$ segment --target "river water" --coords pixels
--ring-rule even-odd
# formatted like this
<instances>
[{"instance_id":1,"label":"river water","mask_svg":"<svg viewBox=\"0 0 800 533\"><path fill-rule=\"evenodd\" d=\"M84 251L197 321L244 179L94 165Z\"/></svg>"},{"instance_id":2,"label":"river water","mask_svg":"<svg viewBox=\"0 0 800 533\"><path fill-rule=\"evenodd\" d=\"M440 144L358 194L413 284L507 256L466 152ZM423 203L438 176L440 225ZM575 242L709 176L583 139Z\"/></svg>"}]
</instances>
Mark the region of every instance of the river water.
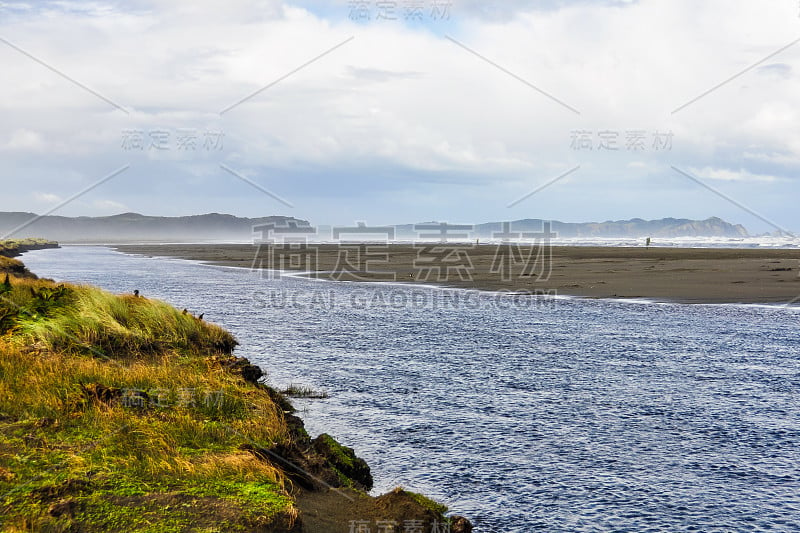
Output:
<instances>
[{"instance_id":1,"label":"river water","mask_svg":"<svg viewBox=\"0 0 800 533\"><path fill-rule=\"evenodd\" d=\"M477 533L549 531L800 531L800 310L765 306L695 305L526 297L427 287L313 281L283 275L277 279L243 269L215 267L181 260L129 256L100 247L68 247L27 253L22 260L39 276L96 285L117 293L139 289L144 296L162 299L230 329L240 341L238 352L266 370L270 383L280 388L294 383L329 392L328 399L295 400L312 436L325 431L356 450L372 467L378 493L399 485L431 496L474 521Z\"/></svg>"}]
</instances>

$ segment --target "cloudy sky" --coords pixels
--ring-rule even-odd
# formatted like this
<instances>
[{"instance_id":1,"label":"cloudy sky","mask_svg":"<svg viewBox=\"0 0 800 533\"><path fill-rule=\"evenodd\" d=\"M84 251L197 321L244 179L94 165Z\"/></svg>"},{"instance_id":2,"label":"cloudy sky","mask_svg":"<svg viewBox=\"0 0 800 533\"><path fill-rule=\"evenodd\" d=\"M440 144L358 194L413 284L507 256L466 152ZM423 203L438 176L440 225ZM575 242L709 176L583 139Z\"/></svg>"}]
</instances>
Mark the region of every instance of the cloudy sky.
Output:
<instances>
[{"instance_id":1,"label":"cloudy sky","mask_svg":"<svg viewBox=\"0 0 800 533\"><path fill-rule=\"evenodd\" d=\"M237 0L217 1L66 1L0 2L0 59L4 81L0 86L0 210L71 215L105 215L130 211L167 216L214 212L246 216L291 215L321 224L398 223L437 220L463 224L533 217L577 221L642 218L719 216L754 231L800 230L800 5L797 0L483 1L474 0L320 1Z\"/></svg>"}]
</instances>

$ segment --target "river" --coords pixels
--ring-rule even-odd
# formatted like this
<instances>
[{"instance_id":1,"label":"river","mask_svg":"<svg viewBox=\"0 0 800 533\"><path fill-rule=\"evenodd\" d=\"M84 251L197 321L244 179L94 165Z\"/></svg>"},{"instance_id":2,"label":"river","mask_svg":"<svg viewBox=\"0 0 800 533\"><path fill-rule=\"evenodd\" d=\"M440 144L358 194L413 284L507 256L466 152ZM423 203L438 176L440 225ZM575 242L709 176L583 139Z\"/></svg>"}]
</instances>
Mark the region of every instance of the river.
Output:
<instances>
[{"instance_id":1,"label":"river","mask_svg":"<svg viewBox=\"0 0 800 533\"><path fill-rule=\"evenodd\" d=\"M140 290L143 296L162 299L230 329L241 343L236 352L264 368L273 386L304 385L329 393L326 399L294 400L312 435L327 431L368 461L376 481L376 494L400 485L435 498L474 521L477 533L547 531L797 531L800 517L800 310L775 306L658 304L645 302L540 298L427 287L316 281L284 276L277 279L244 269L216 267L180 260L129 256L101 247L70 246L26 253L22 259L31 270L44 277L96 285L114 292Z\"/></svg>"}]
</instances>

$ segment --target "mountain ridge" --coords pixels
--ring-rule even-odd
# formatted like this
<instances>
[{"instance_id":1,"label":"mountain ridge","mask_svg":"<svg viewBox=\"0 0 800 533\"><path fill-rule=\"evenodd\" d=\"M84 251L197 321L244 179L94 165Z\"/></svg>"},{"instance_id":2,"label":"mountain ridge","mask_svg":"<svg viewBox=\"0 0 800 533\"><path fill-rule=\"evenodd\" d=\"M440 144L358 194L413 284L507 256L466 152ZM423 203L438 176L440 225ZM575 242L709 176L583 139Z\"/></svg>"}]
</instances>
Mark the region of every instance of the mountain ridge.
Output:
<instances>
[{"instance_id":1,"label":"mountain ridge","mask_svg":"<svg viewBox=\"0 0 800 533\"><path fill-rule=\"evenodd\" d=\"M599 222L563 222L555 220L549 221L531 218L515 220L510 222L511 233L522 232L542 232L545 222L551 222L550 230L556 234L556 238L573 237L723 237L746 237L750 235L742 225L729 223L718 217L711 217L704 220L678 219L672 217L655 220L634 219ZM475 237L494 238L495 234L503 232L503 222L490 222L476 225L474 231ZM398 236L409 236L415 233L413 225L397 226Z\"/></svg>"},{"instance_id":2,"label":"mountain ridge","mask_svg":"<svg viewBox=\"0 0 800 533\"><path fill-rule=\"evenodd\" d=\"M309 226L308 221L288 216L268 216L255 218L239 217L230 214L212 213L174 217L151 216L130 212L98 217L68 217L55 215L39 216L34 213L18 212L0 212L0 234L12 238L40 237L46 234L51 239L61 242L116 242L139 241L169 241L173 242L215 240L253 240L253 226L272 223L278 225L293 223L299 226Z\"/></svg>"},{"instance_id":3,"label":"mountain ridge","mask_svg":"<svg viewBox=\"0 0 800 533\"><path fill-rule=\"evenodd\" d=\"M13 238L42 237L63 242L114 242L147 241L182 242L223 241L249 241L254 238L253 227L266 224L305 226L312 226L308 220L279 215L251 218L219 213L211 213L173 217L152 216L131 212L99 217L68 217L56 215L39 216L34 213L18 212L0 212L0 234ZM558 238L585 237L748 237L748 231L740 224L732 224L718 217L711 217L704 220L681 219L669 217L656 220L636 218L625 220L609 220L602 222L575 222L547 221L535 218L518 219L509 223L511 232L541 232L546 221L551 223L550 229ZM487 222L471 226L471 238L492 238L503 229L505 222ZM401 224L392 226L395 230L397 240L417 237L421 231L414 229L420 224ZM331 226L316 226L321 230ZM453 230L457 233L465 230Z\"/></svg>"}]
</instances>

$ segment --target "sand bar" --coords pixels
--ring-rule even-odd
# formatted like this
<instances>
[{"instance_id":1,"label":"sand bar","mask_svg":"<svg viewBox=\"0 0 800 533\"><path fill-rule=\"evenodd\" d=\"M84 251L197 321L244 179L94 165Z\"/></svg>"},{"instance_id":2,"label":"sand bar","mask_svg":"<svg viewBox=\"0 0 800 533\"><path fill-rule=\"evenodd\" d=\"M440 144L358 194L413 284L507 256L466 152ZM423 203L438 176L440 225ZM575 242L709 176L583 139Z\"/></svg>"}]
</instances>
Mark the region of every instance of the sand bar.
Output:
<instances>
[{"instance_id":1,"label":"sand bar","mask_svg":"<svg viewBox=\"0 0 800 533\"><path fill-rule=\"evenodd\" d=\"M643 298L690 303L768 303L773 304L800 303L800 249L751 249L608 247L552 247L552 255L536 256L539 249L499 247L495 245L466 246L465 250L442 260L443 250L425 249L404 244L345 250L340 245L330 244L313 245L294 256L301 259L296 266L289 265L292 252L277 248L240 244L170 244L166 245L121 245L114 248L126 253L189 259L217 265L252 268L254 263L266 268L278 266L288 269L305 270L310 263L318 276L348 281L385 281L390 280L486 290L555 291L560 294L594 298ZM438 263L440 268L427 268Z\"/></svg>"}]
</instances>

